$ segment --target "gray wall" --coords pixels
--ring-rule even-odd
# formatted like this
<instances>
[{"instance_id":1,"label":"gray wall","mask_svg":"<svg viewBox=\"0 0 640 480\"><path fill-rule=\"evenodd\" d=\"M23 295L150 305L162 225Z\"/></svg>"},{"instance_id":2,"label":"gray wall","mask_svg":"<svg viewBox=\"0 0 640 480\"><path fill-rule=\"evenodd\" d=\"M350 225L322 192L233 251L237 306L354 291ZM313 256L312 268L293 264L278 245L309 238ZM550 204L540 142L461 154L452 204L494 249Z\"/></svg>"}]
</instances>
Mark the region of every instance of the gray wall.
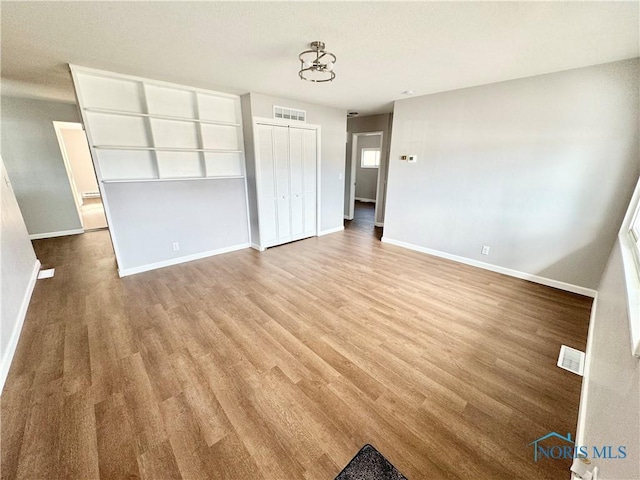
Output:
<instances>
[{"instance_id":1,"label":"gray wall","mask_svg":"<svg viewBox=\"0 0 640 480\"><path fill-rule=\"evenodd\" d=\"M588 288L596 289L639 173L638 120L638 59L635 59L404 100L395 103L384 236L391 239ZM404 154L418 154L418 162L412 165L398 159ZM489 257L480 254L483 244L492 247Z\"/></svg>"},{"instance_id":2,"label":"gray wall","mask_svg":"<svg viewBox=\"0 0 640 480\"><path fill-rule=\"evenodd\" d=\"M377 187L378 173L379 168L361 168L361 157L363 148L381 148L381 139L380 135L367 136L358 136L357 146L356 179L355 197L366 199L375 200Z\"/></svg>"},{"instance_id":3,"label":"gray wall","mask_svg":"<svg viewBox=\"0 0 640 480\"><path fill-rule=\"evenodd\" d=\"M393 114L381 114L368 116L348 118L347 123L347 130L349 133L347 137L345 175L344 208L344 216L348 215L349 211L349 186L351 179L352 133L383 131L383 142L381 156L381 165L379 171L380 176L379 189L376 194L377 205L376 206L376 222L383 223L385 215L385 207L387 191L387 180L389 164L388 159L388 154L391 142Z\"/></svg>"},{"instance_id":4,"label":"gray wall","mask_svg":"<svg viewBox=\"0 0 640 480\"><path fill-rule=\"evenodd\" d=\"M0 299L0 392L11 362L14 345L10 345L11 340L17 341L18 329L21 325L22 315L26 310L21 311L23 305L29 300L28 296L31 292L31 282L37 260L30 240L4 165L0 158Z\"/></svg>"},{"instance_id":5,"label":"gray wall","mask_svg":"<svg viewBox=\"0 0 640 480\"><path fill-rule=\"evenodd\" d=\"M638 459L640 448L640 371L639 360L631 354L631 343L629 331L628 307L623 266L619 242L616 243L607 264L602 281L599 287L597 305L590 331L589 348L590 366L583 381L586 382L586 396L581 399L581 409L584 409L585 422L581 436L581 445L626 445L627 458L623 460L592 460L601 470L599 479L640 479L640 463Z\"/></svg>"},{"instance_id":6,"label":"gray wall","mask_svg":"<svg viewBox=\"0 0 640 480\"><path fill-rule=\"evenodd\" d=\"M29 234L43 234L78 229L82 229L52 121L80 122L77 107L73 104L2 96L2 154L13 183L14 189Z\"/></svg>"},{"instance_id":7,"label":"gray wall","mask_svg":"<svg viewBox=\"0 0 640 480\"><path fill-rule=\"evenodd\" d=\"M307 123L321 125L321 230L328 230L341 227L343 223L343 200L345 159L346 111L322 106L254 93L250 93L251 115L260 117L273 118L273 105L305 110L307 114ZM245 131L249 128L245 122Z\"/></svg>"},{"instance_id":8,"label":"gray wall","mask_svg":"<svg viewBox=\"0 0 640 480\"><path fill-rule=\"evenodd\" d=\"M249 242L244 184L244 179L211 179L207 180L155 182L117 183L105 184L105 190L112 221L110 226L120 253L119 269L128 269L225 248L235 247ZM173 251L173 242L179 242L180 251Z\"/></svg>"}]
</instances>

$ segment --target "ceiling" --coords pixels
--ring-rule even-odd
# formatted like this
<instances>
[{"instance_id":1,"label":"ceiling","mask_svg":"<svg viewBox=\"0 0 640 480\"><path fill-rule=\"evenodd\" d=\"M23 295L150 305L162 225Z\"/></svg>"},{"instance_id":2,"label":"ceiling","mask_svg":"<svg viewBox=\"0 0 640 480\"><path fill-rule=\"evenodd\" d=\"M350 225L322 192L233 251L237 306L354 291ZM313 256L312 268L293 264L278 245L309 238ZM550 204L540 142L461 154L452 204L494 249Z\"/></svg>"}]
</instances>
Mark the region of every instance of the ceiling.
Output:
<instances>
[{"instance_id":1,"label":"ceiling","mask_svg":"<svg viewBox=\"0 0 640 480\"><path fill-rule=\"evenodd\" d=\"M4 94L74 100L67 63L241 94L252 91L367 113L391 112L394 100L407 97L401 92L411 90L420 95L513 79L640 56L639 2L187 2L4 2L1 6L2 89ZM298 55L312 40L322 40L337 57L335 82L315 85L298 79Z\"/></svg>"}]
</instances>

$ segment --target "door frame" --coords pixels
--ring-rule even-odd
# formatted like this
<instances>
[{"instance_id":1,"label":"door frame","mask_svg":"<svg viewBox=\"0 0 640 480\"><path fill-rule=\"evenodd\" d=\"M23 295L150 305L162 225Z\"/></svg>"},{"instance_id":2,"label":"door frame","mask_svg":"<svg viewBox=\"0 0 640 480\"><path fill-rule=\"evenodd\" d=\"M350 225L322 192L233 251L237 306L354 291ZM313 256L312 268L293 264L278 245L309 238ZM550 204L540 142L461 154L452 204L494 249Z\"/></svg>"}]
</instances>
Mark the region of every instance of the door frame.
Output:
<instances>
[{"instance_id":1,"label":"door frame","mask_svg":"<svg viewBox=\"0 0 640 480\"><path fill-rule=\"evenodd\" d=\"M52 121L53 125L67 175L70 187L74 200L78 217L83 231L84 231L84 224L81 211L82 204L81 195L76 185L66 147L62 133L62 130L80 130L84 131L83 125L80 123L70 122Z\"/></svg>"},{"instance_id":2,"label":"door frame","mask_svg":"<svg viewBox=\"0 0 640 480\"><path fill-rule=\"evenodd\" d=\"M264 252L265 248L263 245L261 222L260 216L262 195L261 188L261 174L258 165L257 153L259 149L257 130L257 125L267 125L294 128L311 130L315 130L316 134L316 229L315 236L321 235L321 126L293 120L267 118L254 116L252 121L254 156L254 166L256 197L258 231L260 232L260 245L254 244L253 240L251 241L252 247Z\"/></svg>"},{"instance_id":3,"label":"door frame","mask_svg":"<svg viewBox=\"0 0 640 480\"><path fill-rule=\"evenodd\" d=\"M357 161L360 161L357 154L358 152L358 137L380 135L380 158L382 162L384 131L371 131L369 132L362 132L352 133L351 169L349 190L349 211L346 220L353 220L355 211L355 198L356 170ZM377 219L377 214L379 203L380 203L378 198L380 187L380 169L382 165L380 164L377 169L376 192L376 199L374 211L374 220Z\"/></svg>"}]
</instances>

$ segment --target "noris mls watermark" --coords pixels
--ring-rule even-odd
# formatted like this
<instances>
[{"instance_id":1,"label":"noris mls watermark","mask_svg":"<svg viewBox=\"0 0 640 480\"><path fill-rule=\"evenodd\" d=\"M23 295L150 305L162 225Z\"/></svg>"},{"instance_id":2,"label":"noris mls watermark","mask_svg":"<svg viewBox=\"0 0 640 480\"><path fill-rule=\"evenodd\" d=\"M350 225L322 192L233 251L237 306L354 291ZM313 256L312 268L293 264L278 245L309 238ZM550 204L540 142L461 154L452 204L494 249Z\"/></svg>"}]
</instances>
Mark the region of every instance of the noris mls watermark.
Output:
<instances>
[{"instance_id":1,"label":"noris mls watermark","mask_svg":"<svg viewBox=\"0 0 640 480\"><path fill-rule=\"evenodd\" d=\"M528 444L528 446L532 446L534 451L534 462L545 459L573 459L577 458L606 459L623 459L627 457L626 445L593 445L589 446L585 445L576 445L569 432L566 436L555 432L551 432Z\"/></svg>"}]
</instances>

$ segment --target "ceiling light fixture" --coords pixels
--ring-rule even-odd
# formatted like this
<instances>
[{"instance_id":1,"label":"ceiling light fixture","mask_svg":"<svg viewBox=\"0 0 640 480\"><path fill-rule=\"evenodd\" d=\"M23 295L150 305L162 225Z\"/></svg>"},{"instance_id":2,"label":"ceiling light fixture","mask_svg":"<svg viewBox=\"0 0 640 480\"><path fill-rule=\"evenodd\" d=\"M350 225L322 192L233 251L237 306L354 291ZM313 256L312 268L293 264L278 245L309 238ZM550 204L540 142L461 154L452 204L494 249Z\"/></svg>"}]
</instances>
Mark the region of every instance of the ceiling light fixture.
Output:
<instances>
[{"instance_id":1,"label":"ceiling light fixture","mask_svg":"<svg viewBox=\"0 0 640 480\"><path fill-rule=\"evenodd\" d=\"M332 53L325 51L325 46L324 42L319 41L315 41L310 44L311 49L303 51L299 55L299 59L301 64L301 68L299 72L300 79L316 83L332 81L336 76L333 70L336 60L336 56Z\"/></svg>"}]
</instances>

